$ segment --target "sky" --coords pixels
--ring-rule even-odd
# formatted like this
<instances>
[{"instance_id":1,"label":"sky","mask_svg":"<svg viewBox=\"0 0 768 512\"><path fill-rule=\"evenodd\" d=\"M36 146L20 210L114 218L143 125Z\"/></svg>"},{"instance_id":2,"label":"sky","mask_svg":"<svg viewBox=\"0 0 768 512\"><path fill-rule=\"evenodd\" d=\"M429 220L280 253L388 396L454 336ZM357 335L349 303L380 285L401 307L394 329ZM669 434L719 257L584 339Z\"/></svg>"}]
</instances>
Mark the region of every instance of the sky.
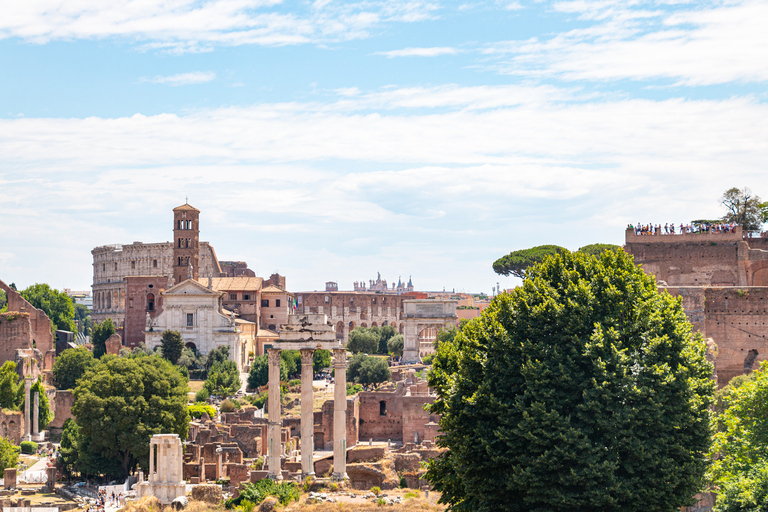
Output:
<instances>
[{"instance_id":1,"label":"sky","mask_svg":"<svg viewBox=\"0 0 768 512\"><path fill-rule=\"evenodd\" d=\"M768 81L768 1L656 0L471 1L105 0L28 0L4 3L0 17L0 279L25 287L43 281L57 288L88 289L92 281L92 247L172 239L172 208L188 201L201 210L201 239L211 242L221 260L245 260L258 275L284 274L290 291L323 290L325 281L337 281L341 291L380 275L391 282L412 277L416 289L490 293L498 281L504 289L518 284L515 278L493 274L492 262L510 251L549 243L573 249L596 242L622 244L627 223L678 223L725 214L719 199L728 187L748 187L768 198L768 109L765 86Z\"/></svg>"}]
</instances>

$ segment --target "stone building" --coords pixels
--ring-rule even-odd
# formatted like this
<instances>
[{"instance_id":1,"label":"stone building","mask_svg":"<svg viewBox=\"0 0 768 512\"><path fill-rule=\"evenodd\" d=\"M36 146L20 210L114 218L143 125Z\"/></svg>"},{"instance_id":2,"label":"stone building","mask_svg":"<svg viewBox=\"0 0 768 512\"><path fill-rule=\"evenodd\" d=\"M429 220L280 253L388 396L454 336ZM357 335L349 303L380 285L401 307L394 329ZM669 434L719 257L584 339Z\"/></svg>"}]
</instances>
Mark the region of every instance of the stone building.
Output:
<instances>
[{"instance_id":1,"label":"stone building","mask_svg":"<svg viewBox=\"0 0 768 512\"><path fill-rule=\"evenodd\" d=\"M169 329L179 331L186 346L202 354L206 354L221 346L229 347L230 359L235 361L241 373L249 370L249 352L255 352L257 324L236 317L234 313L223 309L223 297L225 293L203 285L195 280L189 279L160 293L164 310L153 319L149 319L145 325L144 335L146 344L151 348L161 345L162 332Z\"/></svg>"},{"instance_id":2,"label":"stone building","mask_svg":"<svg viewBox=\"0 0 768 512\"><path fill-rule=\"evenodd\" d=\"M768 327L765 322L768 317L768 238L743 237L741 229L737 227L733 232L694 233L669 235L638 235L632 230L627 230L625 249L646 272L656 277L660 289L680 298L693 327L717 345L716 371L719 385L723 386L734 376L749 372L768 356Z\"/></svg>"}]
</instances>

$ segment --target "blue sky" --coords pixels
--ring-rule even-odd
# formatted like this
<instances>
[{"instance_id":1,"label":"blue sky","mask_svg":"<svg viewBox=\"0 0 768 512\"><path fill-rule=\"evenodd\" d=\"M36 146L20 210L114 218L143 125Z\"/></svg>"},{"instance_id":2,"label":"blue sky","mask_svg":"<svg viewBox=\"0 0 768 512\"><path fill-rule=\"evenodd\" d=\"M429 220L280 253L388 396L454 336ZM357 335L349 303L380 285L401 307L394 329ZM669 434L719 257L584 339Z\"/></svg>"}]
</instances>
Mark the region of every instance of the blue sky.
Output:
<instances>
[{"instance_id":1,"label":"blue sky","mask_svg":"<svg viewBox=\"0 0 768 512\"><path fill-rule=\"evenodd\" d=\"M39 0L3 5L0 26L0 279L23 286L38 282L83 290L91 284L91 248L103 244L164 241L171 237L171 209L186 200L201 209L202 239L212 242L220 259L245 260L260 274L285 273L290 290L314 290L335 279L343 290L380 272L389 282L412 275L416 288L490 292L497 281L507 288L517 282L494 274L490 263L508 251L552 242L573 249L594 242L622 243L624 228L630 222L680 222L721 215L720 194L735 185L768 197L768 112L765 85L768 80L768 1L505 1L455 2L392 0L367 2L250 0Z\"/></svg>"}]
</instances>

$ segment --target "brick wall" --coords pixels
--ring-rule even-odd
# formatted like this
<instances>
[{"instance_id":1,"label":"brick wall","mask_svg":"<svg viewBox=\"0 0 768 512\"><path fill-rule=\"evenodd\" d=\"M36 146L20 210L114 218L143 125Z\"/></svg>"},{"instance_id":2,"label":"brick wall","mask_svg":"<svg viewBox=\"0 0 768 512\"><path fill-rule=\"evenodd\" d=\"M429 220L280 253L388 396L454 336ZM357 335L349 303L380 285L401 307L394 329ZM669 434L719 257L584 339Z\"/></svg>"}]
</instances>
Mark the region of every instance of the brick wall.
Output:
<instances>
[{"instance_id":1,"label":"brick wall","mask_svg":"<svg viewBox=\"0 0 768 512\"><path fill-rule=\"evenodd\" d=\"M168 280L167 276L137 276L125 278L125 315L123 337L125 346L133 348L144 341L144 333L146 326L146 318L147 312L153 320L163 311L161 292L167 288ZM147 309L150 303L149 299L153 299L151 310Z\"/></svg>"}]
</instances>

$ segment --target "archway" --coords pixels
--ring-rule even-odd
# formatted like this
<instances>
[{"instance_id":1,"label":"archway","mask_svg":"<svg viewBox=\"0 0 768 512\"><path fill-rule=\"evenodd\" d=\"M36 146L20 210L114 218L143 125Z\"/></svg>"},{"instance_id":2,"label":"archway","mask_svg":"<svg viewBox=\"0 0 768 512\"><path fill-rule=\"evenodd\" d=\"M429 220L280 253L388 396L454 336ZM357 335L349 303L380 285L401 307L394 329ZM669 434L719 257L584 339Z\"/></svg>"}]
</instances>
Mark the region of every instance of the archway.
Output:
<instances>
[{"instance_id":1,"label":"archway","mask_svg":"<svg viewBox=\"0 0 768 512\"><path fill-rule=\"evenodd\" d=\"M342 321L338 321L336 325L336 339L339 340L343 340L344 338L344 322Z\"/></svg>"},{"instance_id":2,"label":"archway","mask_svg":"<svg viewBox=\"0 0 768 512\"><path fill-rule=\"evenodd\" d=\"M147 296L146 310L149 311L154 311L155 307L155 298L154 294L150 293Z\"/></svg>"},{"instance_id":3,"label":"archway","mask_svg":"<svg viewBox=\"0 0 768 512\"><path fill-rule=\"evenodd\" d=\"M189 348L190 349L197 355L197 349L195 343L191 342L187 342L185 345L185 348Z\"/></svg>"}]
</instances>

